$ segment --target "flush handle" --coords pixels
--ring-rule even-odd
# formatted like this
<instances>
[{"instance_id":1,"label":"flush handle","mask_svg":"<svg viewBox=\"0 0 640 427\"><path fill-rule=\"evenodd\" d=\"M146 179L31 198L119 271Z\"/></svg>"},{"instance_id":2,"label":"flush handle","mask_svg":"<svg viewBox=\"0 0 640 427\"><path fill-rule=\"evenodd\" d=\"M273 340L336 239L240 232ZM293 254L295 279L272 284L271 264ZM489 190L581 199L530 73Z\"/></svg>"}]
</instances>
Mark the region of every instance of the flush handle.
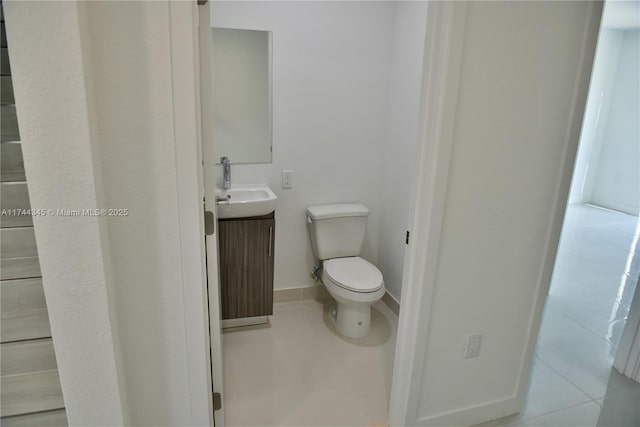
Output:
<instances>
[{"instance_id":1,"label":"flush handle","mask_svg":"<svg viewBox=\"0 0 640 427\"><path fill-rule=\"evenodd\" d=\"M269 241L268 256L271 257L272 255L272 242L273 232L273 228L271 225L269 228Z\"/></svg>"}]
</instances>

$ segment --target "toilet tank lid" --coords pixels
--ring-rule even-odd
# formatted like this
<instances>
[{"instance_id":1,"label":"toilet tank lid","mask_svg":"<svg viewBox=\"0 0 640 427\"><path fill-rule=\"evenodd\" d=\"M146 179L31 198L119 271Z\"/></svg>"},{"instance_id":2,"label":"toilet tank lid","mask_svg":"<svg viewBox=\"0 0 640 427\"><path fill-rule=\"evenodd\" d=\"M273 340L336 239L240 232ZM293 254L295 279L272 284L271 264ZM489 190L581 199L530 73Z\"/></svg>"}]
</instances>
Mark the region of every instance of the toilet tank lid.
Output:
<instances>
[{"instance_id":1,"label":"toilet tank lid","mask_svg":"<svg viewBox=\"0 0 640 427\"><path fill-rule=\"evenodd\" d=\"M313 220L317 220L341 217L354 217L369 216L369 210L365 205L354 203L339 203L341 204L317 205L308 207L306 211L308 216Z\"/></svg>"}]
</instances>

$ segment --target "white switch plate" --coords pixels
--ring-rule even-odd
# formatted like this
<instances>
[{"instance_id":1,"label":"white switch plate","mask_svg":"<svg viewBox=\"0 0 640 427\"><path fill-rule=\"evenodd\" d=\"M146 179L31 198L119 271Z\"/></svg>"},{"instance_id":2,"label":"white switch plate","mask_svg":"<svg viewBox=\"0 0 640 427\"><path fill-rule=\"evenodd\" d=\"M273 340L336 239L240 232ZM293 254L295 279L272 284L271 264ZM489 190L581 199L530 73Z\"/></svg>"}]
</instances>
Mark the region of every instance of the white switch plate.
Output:
<instances>
[{"instance_id":1,"label":"white switch plate","mask_svg":"<svg viewBox=\"0 0 640 427\"><path fill-rule=\"evenodd\" d=\"M285 189L292 189L293 187L293 171L291 170L282 170L282 188Z\"/></svg>"}]
</instances>

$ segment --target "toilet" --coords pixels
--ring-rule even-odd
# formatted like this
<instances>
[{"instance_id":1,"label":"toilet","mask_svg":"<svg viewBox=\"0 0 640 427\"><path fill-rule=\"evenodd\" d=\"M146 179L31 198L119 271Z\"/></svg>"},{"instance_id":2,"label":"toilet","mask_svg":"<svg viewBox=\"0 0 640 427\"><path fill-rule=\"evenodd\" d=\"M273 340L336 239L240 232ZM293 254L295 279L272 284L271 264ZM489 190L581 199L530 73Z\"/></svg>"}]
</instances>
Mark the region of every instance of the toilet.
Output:
<instances>
[{"instance_id":1,"label":"toilet","mask_svg":"<svg viewBox=\"0 0 640 427\"><path fill-rule=\"evenodd\" d=\"M338 303L337 309L332 312L337 331L346 337L353 338L363 338L369 333L371 320L371 305L380 300L385 292L382 274L376 266L359 257L366 233L366 227L369 210L366 206L354 203L309 206L306 211L308 226L313 253L321 262L320 279L328 291Z\"/></svg>"}]
</instances>

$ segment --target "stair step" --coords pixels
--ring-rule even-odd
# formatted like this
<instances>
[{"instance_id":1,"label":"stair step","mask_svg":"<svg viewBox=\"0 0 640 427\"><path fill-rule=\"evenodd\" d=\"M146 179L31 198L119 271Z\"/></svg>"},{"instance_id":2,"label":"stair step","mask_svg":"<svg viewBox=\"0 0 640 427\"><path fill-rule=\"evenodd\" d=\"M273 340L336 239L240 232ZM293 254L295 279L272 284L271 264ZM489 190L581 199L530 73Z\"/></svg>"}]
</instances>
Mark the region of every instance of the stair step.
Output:
<instances>
[{"instance_id":1,"label":"stair step","mask_svg":"<svg viewBox=\"0 0 640 427\"><path fill-rule=\"evenodd\" d=\"M9 61L8 50L7 48L0 48L0 75L10 75L11 73Z\"/></svg>"},{"instance_id":2,"label":"stair step","mask_svg":"<svg viewBox=\"0 0 640 427\"><path fill-rule=\"evenodd\" d=\"M17 116L15 105L2 105L0 108L0 142L15 141L19 141L20 139Z\"/></svg>"},{"instance_id":3,"label":"stair step","mask_svg":"<svg viewBox=\"0 0 640 427\"><path fill-rule=\"evenodd\" d=\"M0 176L0 182L25 182L26 179L24 170L2 170Z\"/></svg>"},{"instance_id":4,"label":"stair step","mask_svg":"<svg viewBox=\"0 0 640 427\"><path fill-rule=\"evenodd\" d=\"M41 273L39 264L39 260L37 256L33 257L4 259L0 259L0 280L5 280L40 277Z\"/></svg>"},{"instance_id":5,"label":"stair step","mask_svg":"<svg viewBox=\"0 0 640 427\"><path fill-rule=\"evenodd\" d=\"M52 411L40 412L31 414L8 417L4 417L0 420L3 427L40 427L44 426L51 427L68 427L68 422L65 410L56 410Z\"/></svg>"},{"instance_id":6,"label":"stair step","mask_svg":"<svg viewBox=\"0 0 640 427\"><path fill-rule=\"evenodd\" d=\"M33 226L32 216L22 213L30 209L30 204L28 190L26 182L4 182L0 184L0 228Z\"/></svg>"},{"instance_id":7,"label":"stair step","mask_svg":"<svg viewBox=\"0 0 640 427\"><path fill-rule=\"evenodd\" d=\"M12 79L11 76L0 76L0 103L4 105L15 104L15 99L13 91Z\"/></svg>"},{"instance_id":8,"label":"stair step","mask_svg":"<svg viewBox=\"0 0 640 427\"><path fill-rule=\"evenodd\" d=\"M58 370L3 377L2 380L2 388L0 398L1 404L0 406L3 417L64 408L64 405L58 372ZM2 424L5 425L4 418Z\"/></svg>"},{"instance_id":9,"label":"stair step","mask_svg":"<svg viewBox=\"0 0 640 427\"><path fill-rule=\"evenodd\" d=\"M3 344L0 345L0 349L2 354L2 359L0 363L0 375L4 376L17 375L46 371L57 370L57 366L53 343L51 338L45 338L47 339L33 340Z\"/></svg>"},{"instance_id":10,"label":"stair step","mask_svg":"<svg viewBox=\"0 0 640 427\"><path fill-rule=\"evenodd\" d=\"M3 314L7 313L34 310L46 309L46 301L42 282L42 278L27 278L29 279L6 280L0 281L0 296L1 302L0 309Z\"/></svg>"},{"instance_id":11,"label":"stair step","mask_svg":"<svg viewBox=\"0 0 640 427\"><path fill-rule=\"evenodd\" d=\"M0 181L4 182L13 181L25 181L25 177L21 143L18 141L10 141L0 143Z\"/></svg>"},{"instance_id":12,"label":"stair step","mask_svg":"<svg viewBox=\"0 0 640 427\"><path fill-rule=\"evenodd\" d=\"M0 172L2 172L2 182L10 181L4 178L5 172L21 171L24 178L24 162L22 159L22 144L18 141L8 141L0 144ZM24 181L23 177L20 181Z\"/></svg>"},{"instance_id":13,"label":"stair step","mask_svg":"<svg viewBox=\"0 0 640 427\"><path fill-rule=\"evenodd\" d=\"M0 327L0 342L4 343L13 342L21 340L27 340L45 338L51 337L51 333L47 309L34 310L6 313L2 313L2 323Z\"/></svg>"},{"instance_id":14,"label":"stair step","mask_svg":"<svg viewBox=\"0 0 640 427\"><path fill-rule=\"evenodd\" d=\"M7 43L6 32L4 22L0 25L0 47L6 48L7 47Z\"/></svg>"},{"instance_id":15,"label":"stair step","mask_svg":"<svg viewBox=\"0 0 640 427\"><path fill-rule=\"evenodd\" d=\"M1 314L0 339L2 343L51 337L49 321L45 297L41 278L30 278L32 279L9 280L0 281ZM2 366L4 370L4 346Z\"/></svg>"},{"instance_id":16,"label":"stair step","mask_svg":"<svg viewBox=\"0 0 640 427\"><path fill-rule=\"evenodd\" d=\"M21 227L0 229L0 259L4 260L16 258L38 257L36 241L33 226L29 227Z\"/></svg>"}]
</instances>

